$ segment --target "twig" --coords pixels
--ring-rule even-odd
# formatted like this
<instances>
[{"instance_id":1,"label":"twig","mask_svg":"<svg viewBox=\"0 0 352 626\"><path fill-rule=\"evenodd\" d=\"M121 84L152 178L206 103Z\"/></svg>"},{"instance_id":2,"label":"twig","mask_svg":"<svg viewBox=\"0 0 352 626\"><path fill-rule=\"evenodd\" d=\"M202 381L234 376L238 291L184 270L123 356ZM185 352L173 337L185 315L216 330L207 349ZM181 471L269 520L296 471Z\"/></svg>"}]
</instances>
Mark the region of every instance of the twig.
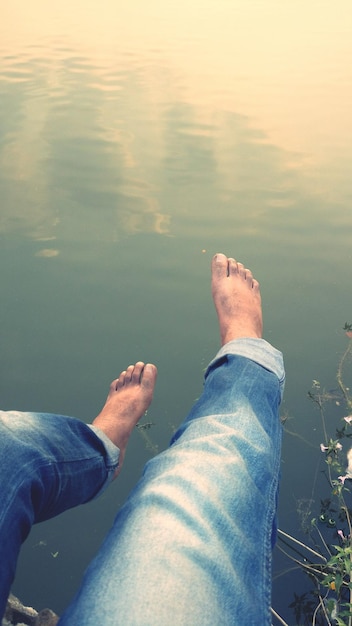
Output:
<instances>
[{"instance_id":1,"label":"twig","mask_svg":"<svg viewBox=\"0 0 352 626\"><path fill-rule=\"evenodd\" d=\"M272 613L280 623L284 626L289 626L278 614L271 606L271 611Z\"/></svg>"},{"instance_id":2,"label":"twig","mask_svg":"<svg viewBox=\"0 0 352 626\"><path fill-rule=\"evenodd\" d=\"M277 545L277 549L279 550L292 561L298 565L301 568L305 570L309 573L315 576L320 576L321 578L324 574L323 570L317 569L320 566L314 566L314 564L310 563L305 563L294 557L287 552L281 547Z\"/></svg>"},{"instance_id":3,"label":"twig","mask_svg":"<svg viewBox=\"0 0 352 626\"><path fill-rule=\"evenodd\" d=\"M281 535L307 550L307 551L321 559L326 563L327 559L322 555L311 548L290 535L286 533L280 529L278 529L278 534Z\"/></svg>"},{"instance_id":4,"label":"twig","mask_svg":"<svg viewBox=\"0 0 352 626\"><path fill-rule=\"evenodd\" d=\"M324 600L319 593L319 603L316 608L314 612L313 617L312 626L315 626L316 622L316 616L320 606L321 606L322 609L327 622L329 626L332 626L325 608L324 601L327 597L328 594L324 595Z\"/></svg>"}]
</instances>

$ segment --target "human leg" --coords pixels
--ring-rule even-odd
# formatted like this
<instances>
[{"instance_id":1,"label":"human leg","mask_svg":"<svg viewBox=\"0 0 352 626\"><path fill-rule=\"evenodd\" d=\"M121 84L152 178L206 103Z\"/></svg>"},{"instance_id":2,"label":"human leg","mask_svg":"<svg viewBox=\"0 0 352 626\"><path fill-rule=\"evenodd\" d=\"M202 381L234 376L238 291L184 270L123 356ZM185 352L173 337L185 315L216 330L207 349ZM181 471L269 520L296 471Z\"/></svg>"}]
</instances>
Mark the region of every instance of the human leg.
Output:
<instances>
[{"instance_id":1,"label":"human leg","mask_svg":"<svg viewBox=\"0 0 352 626\"><path fill-rule=\"evenodd\" d=\"M101 622L106 626L126 625L133 626L190 625L263 626L270 623L271 550L274 539L281 438L278 410L283 387L284 373L281 354L261 339L261 308L259 286L250 273L234 261L219 255L212 261L213 295L218 315L223 346L207 371L203 394L173 438L169 449L147 463L143 476L116 518L113 527L94 561L88 569L78 594L60 621L60 626L91 626Z\"/></svg>"},{"instance_id":2,"label":"human leg","mask_svg":"<svg viewBox=\"0 0 352 626\"><path fill-rule=\"evenodd\" d=\"M13 579L20 547L27 536L33 523L39 522L59 514L67 509L90 500L100 494L117 474L120 468L130 432L145 411L151 400L156 374L155 367L139 363L128 368L111 385L107 400L100 414L90 426L76 419L57 415L0 411L0 491L1 495L0 516L0 617L2 616Z\"/></svg>"}]
</instances>

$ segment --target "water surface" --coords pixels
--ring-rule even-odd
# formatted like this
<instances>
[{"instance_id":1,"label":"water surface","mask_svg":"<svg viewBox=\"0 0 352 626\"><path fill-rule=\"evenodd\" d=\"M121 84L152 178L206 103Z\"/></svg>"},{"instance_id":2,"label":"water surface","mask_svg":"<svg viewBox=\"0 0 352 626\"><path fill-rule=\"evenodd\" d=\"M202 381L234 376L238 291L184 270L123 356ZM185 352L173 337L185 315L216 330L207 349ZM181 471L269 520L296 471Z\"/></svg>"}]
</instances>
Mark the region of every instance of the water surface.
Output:
<instances>
[{"instance_id":1,"label":"water surface","mask_svg":"<svg viewBox=\"0 0 352 626\"><path fill-rule=\"evenodd\" d=\"M319 461L320 419L305 397L313 377L334 388L336 365L347 341L341 329L345 321L351 321L351 158L352 154L350 2L341 1L338 12L329 2L298 1L294 3L193 0L179 3L133 0L127 3L64 0L55 6L40 0L14 0L4 9L0 27L0 219L2 376L0 380L2 409L53 411L91 420L101 407L111 379L137 359L155 361L159 368L158 389L147 419L156 424L149 432L155 448L164 449L172 432L201 390L203 370L219 344L209 291L209 263L214 252L222 251L243 261L262 282L266 338L284 351L288 376L284 410L290 416L289 429L303 438L286 435L283 453L280 524L285 530L298 531L298 511L313 499L319 509L319 493L312 491ZM85 568L153 449L135 432L120 480L99 500L34 529L23 550L14 592L36 607L50 606L60 613L76 589ZM291 624L291 591L305 585L293 573L275 578L273 604ZM335 405L330 416L332 427L344 414L344 407ZM284 567L278 562L276 574Z\"/></svg>"}]
</instances>

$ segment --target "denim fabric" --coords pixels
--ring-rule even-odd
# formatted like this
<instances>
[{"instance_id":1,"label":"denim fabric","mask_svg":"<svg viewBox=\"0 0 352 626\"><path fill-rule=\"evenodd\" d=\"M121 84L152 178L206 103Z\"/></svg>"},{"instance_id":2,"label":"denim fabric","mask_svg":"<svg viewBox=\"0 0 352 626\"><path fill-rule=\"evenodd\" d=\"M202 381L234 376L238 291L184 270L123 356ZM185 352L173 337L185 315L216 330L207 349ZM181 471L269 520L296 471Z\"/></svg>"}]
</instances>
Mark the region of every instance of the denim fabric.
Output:
<instances>
[{"instance_id":1,"label":"denim fabric","mask_svg":"<svg viewBox=\"0 0 352 626\"><path fill-rule=\"evenodd\" d=\"M147 463L141 479L118 514L111 530L85 575L80 590L59 622L60 626L217 626L265 626L270 625L271 553L276 527L275 523L281 444L281 428L278 413L284 382L282 355L262 339L239 339L224 346L207 370L203 393L173 438L169 449Z\"/></svg>"},{"instance_id":2,"label":"denim fabric","mask_svg":"<svg viewBox=\"0 0 352 626\"><path fill-rule=\"evenodd\" d=\"M0 573L0 619L3 614L13 579L20 547L30 531L32 524L55 516L67 509L90 500L98 495L110 482L118 464L119 450L97 429L90 427L76 419L57 415L0 411Z\"/></svg>"}]
</instances>

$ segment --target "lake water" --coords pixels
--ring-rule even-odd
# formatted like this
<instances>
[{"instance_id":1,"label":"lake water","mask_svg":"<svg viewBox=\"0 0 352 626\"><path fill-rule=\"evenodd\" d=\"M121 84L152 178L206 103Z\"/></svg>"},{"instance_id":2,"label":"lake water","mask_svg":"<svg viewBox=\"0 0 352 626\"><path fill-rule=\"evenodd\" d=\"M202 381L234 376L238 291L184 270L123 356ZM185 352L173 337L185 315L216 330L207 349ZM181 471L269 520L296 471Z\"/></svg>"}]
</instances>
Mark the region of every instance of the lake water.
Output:
<instances>
[{"instance_id":1,"label":"lake water","mask_svg":"<svg viewBox=\"0 0 352 626\"><path fill-rule=\"evenodd\" d=\"M330 494L315 489L321 472L319 443L323 441L318 412L306 397L313 378L334 389L337 363L347 344L342 325L352 321L351 291L352 229L352 71L351 2L342 0L337 7L326 1L267 2L238 0L117 1L65 0L55 4L39 0L12 0L3 5L0 27L0 114L1 404L3 409L38 410L70 414L89 422L101 408L110 381L130 363L140 359L158 364L159 376L155 400L148 414L152 446L135 431L121 477L101 499L35 528L24 546L13 591L29 604L62 612L79 583L83 571L150 455L166 446L172 432L201 391L203 369L218 347L217 327L209 290L209 265L212 254L219 250L244 262L261 282L264 302L265 338L283 351L288 375L283 413L289 417L283 451L279 525L288 532L300 534L300 512L312 504L312 515L319 513L319 498ZM276 554L272 604L291 625L293 592L302 593L310 586L298 572L282 573L291 566ZM332 431L346 413L343 404L331 406L328 424Z\"/></svg>"}]
</instances>

